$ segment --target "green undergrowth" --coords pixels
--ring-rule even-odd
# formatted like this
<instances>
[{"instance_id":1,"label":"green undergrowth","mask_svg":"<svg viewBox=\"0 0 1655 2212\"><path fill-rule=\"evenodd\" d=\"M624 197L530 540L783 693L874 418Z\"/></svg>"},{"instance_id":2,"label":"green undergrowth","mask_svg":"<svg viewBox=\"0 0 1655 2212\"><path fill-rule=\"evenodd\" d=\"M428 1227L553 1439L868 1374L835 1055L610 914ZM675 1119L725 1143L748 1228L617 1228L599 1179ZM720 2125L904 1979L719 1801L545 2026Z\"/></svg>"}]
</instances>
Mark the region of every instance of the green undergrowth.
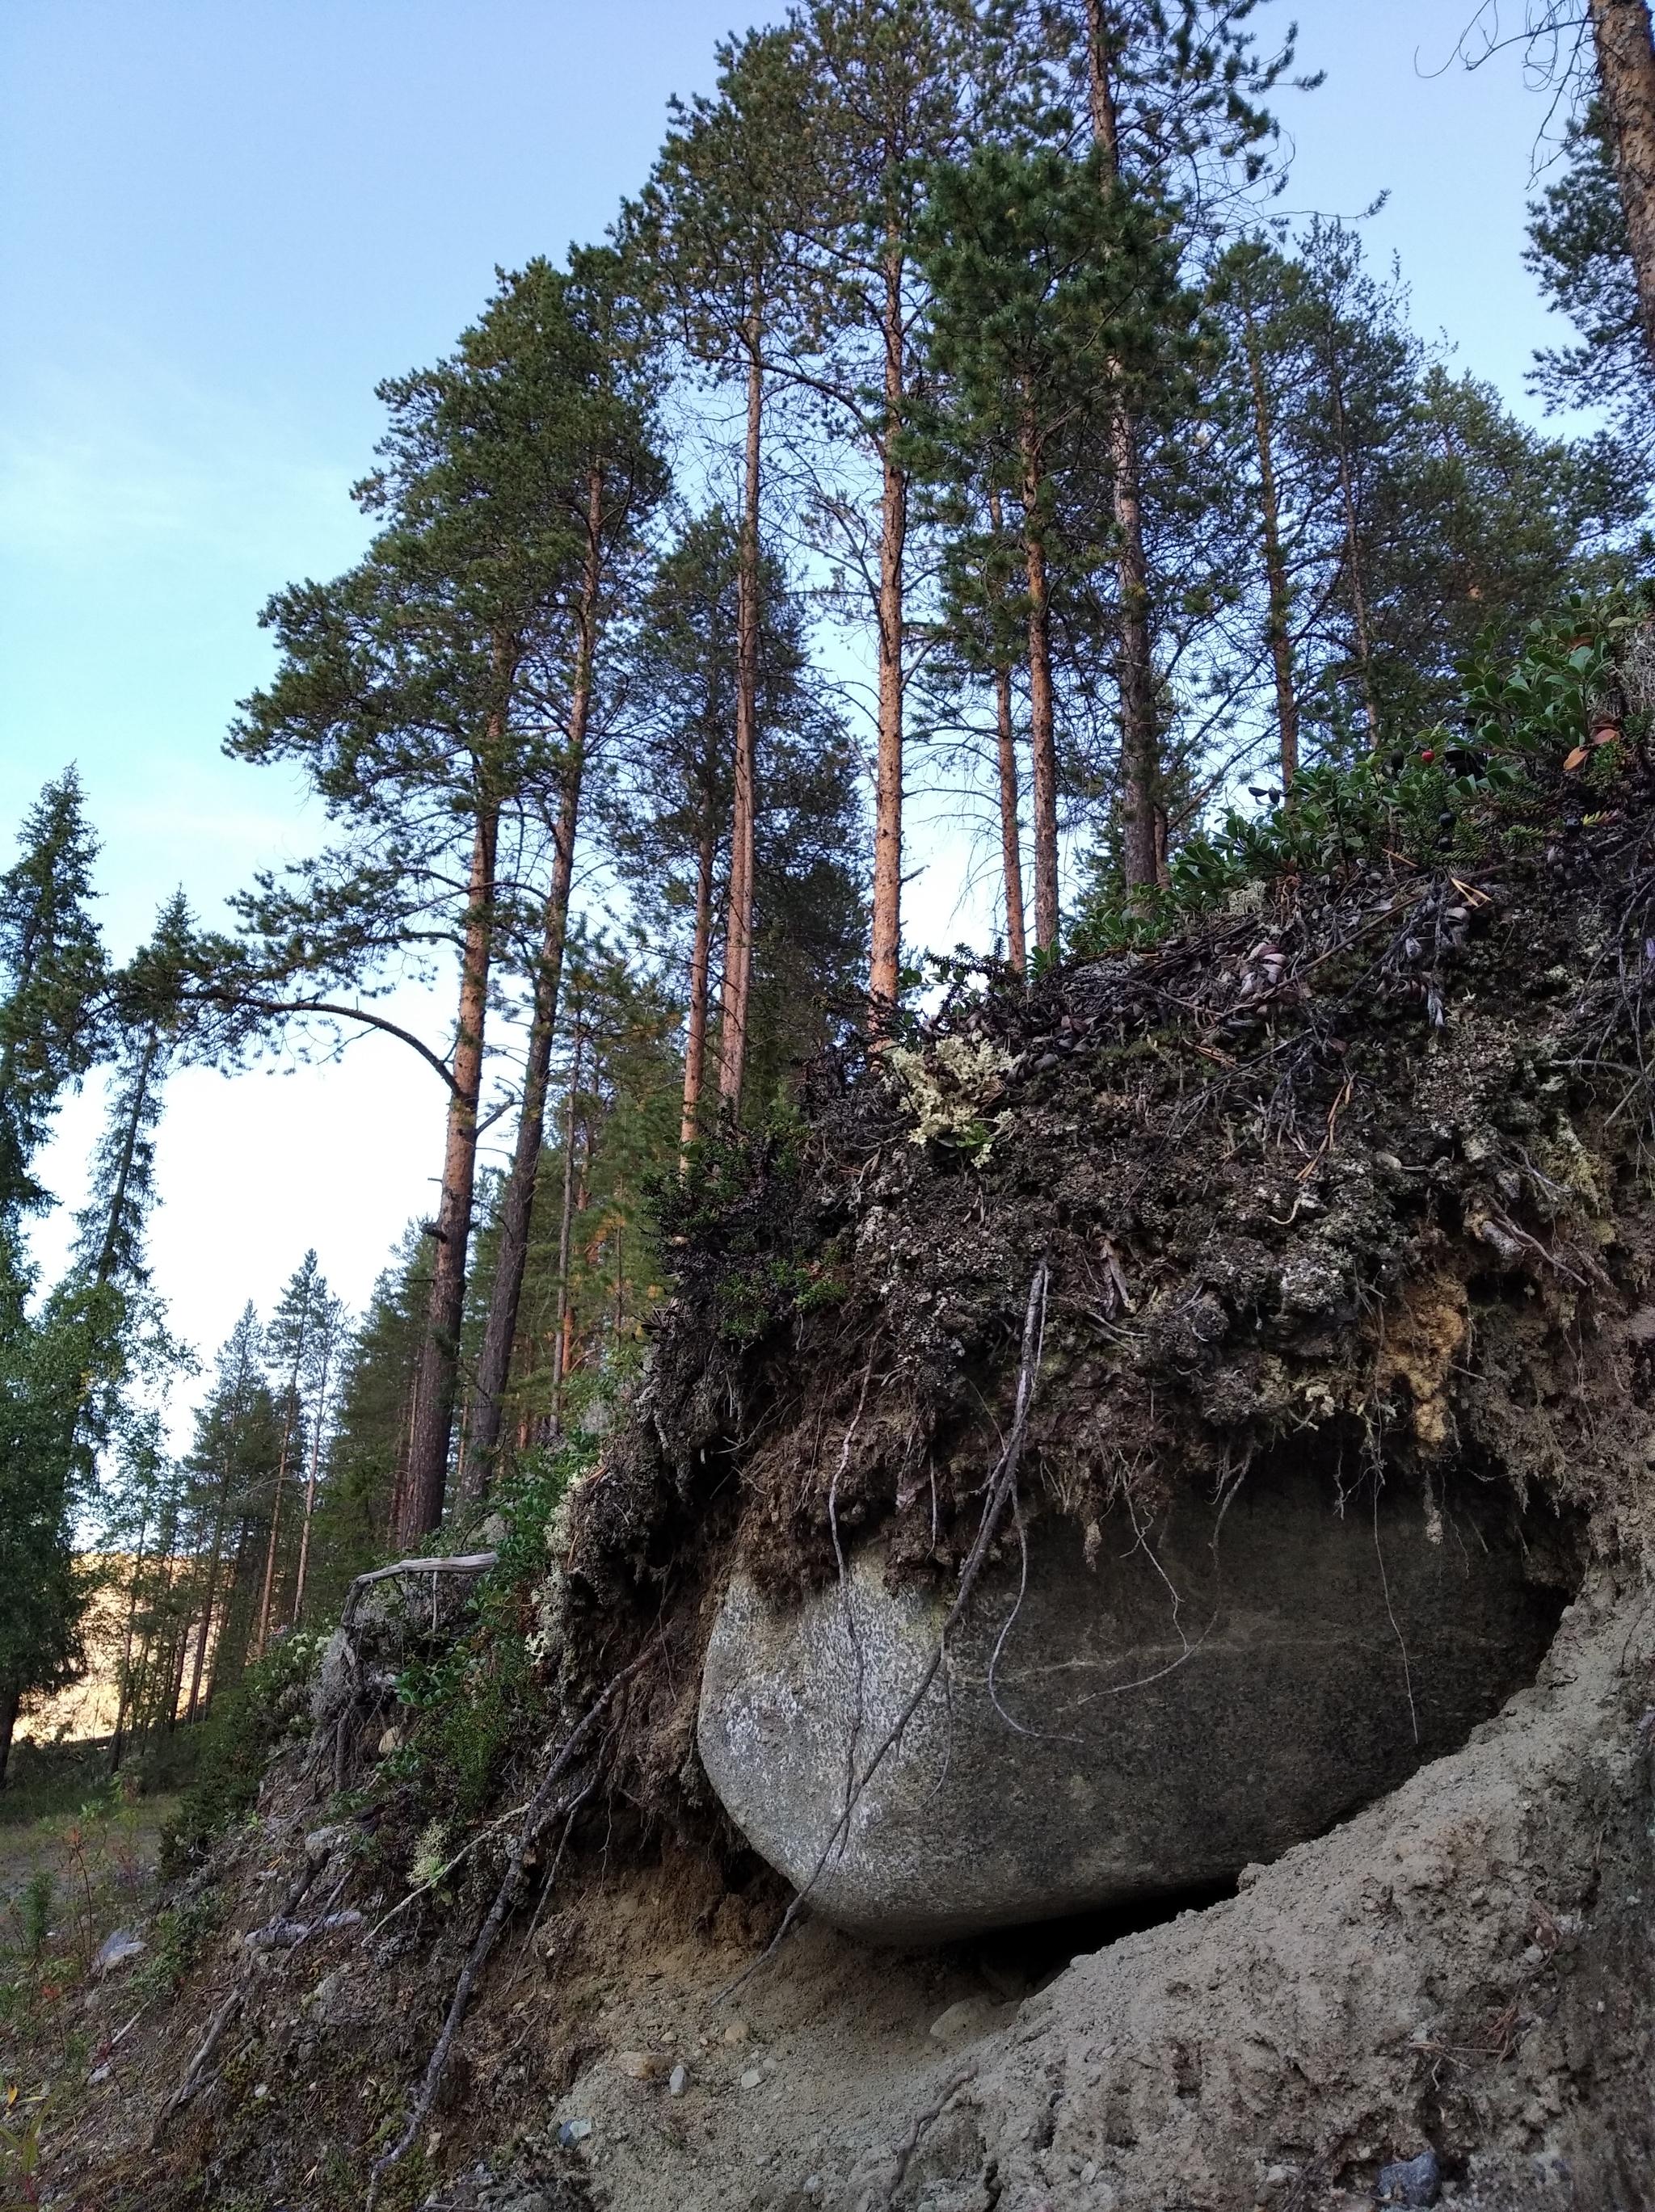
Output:
<instances>
[{"instance_id":1,"label":"green undergrowth","mask_svg":"<svg viewBox=\"0 0 1655 2212\"><path fill-rule=\"evenodd\" d=\"M415 1653L398 1677L397 1692L406 1741L380 1765L385 1782L414 1785L421 1799L462 1826L478 1818L490 1804L515 1747L544 1732L546 1699L530 1649L532 1591L546 1573L549 1533L570 1485L596 1458L608 1410L599 1396L579 1407L580 1420L559 1445L525 1452L488 1502L507 1525L495 1571L479 1580L468 1597L459 1626L430 1650Z\"/></svg>"},{"instance_id":2,"label":"green undergrowth","mask_svg":"<svg viewBox=\"0 0 1655 2212\"><path fill-rule=\"evenodd\" d=\"M281 1638L213 1704L205 1721L198 1724L198 1759L194 1778L164 1836L164 1870L171 1875L198 1859L211 1838L253 1808L271 1753L284 1742L304 1736L309 1732L309 1682L323 1636L301 1630Z\"/></svg>"},{"instance_id":3,"label":"green undergrowth","mask_svg":"<svg viewBox=\"0 0 1655 2212\"><path fill-rule=\"evenodd\" d=\"M648 1194L664 1267L676 1282L679 1297L709 1297L715 1308L717 1334L725 1344L737 1349L753 1344L776 1326L841 1305L848 1291L844 1255L831 1243L825 1250L792 1203L804 1165L806 1126L792 1102L751 1127L721 1126L693 1146L680 1173L658 1178Z\"/></svg>"},{"instance_id":4,"label":"green undergrowth","mask_svg":"<svg viewBox=\"0 0 1655 2212\"><path fill-rule=\"evenodd\" d=\"M1251 886L1385 860L1416 866L1475 866L1536 848L1558 823L1580 824L1607 811L1652 720L1622 665L1631 641L1655 611L1655 586L1642 584L1589 599L1577 596L1555 615L1531 624L1514 662L1482 655L1468 669L1458 726L1439 724L1402 746L1384 743L1353 763L1321 763L1301 769L1291 789L1256 815L1229 809L1218 828L1190 836L1172 856L1166 885L1128 896L1115 878L1101 874L1083 897L1070 933L1070 952L1082 959L1155 945L1187 921L1226 905Z\"/></svg>"}]
</instances>

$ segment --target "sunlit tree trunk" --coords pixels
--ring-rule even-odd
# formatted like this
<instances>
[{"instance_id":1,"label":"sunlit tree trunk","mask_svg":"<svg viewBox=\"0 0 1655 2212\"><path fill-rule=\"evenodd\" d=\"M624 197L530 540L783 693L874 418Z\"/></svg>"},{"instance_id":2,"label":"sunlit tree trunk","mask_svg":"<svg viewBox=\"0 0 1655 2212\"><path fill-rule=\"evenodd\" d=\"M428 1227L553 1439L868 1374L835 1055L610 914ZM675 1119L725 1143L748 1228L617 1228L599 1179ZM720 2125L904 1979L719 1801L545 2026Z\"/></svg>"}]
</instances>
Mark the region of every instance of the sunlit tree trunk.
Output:
<instances>
[{"instance_id":1,"label":"sunlit tree trunk","mask_svg":"<svg viewBox=\"0 0 1655 2212\"><path fill-rule=\"evenodd\" d=\"M1165 837L1159 735L1156 727L1148 571L1143 530L1138 427L1117 368L1109 426L1113 517L1116 529L1120 634L1118 680L1121 709L1121 781L1123 875L1129 894L1159 884L1165 876ZM1113 46L1104 0L1086 0L1088 78L1092 127L1110 182L1118 183L1121 171L1118 122L1110 73Z\"/></svg>"},{"instance_id":2,"label":"sunlit tree trunk","mask_svg":"<svg viewBox=\"0 0 1655 2212\"><path fill-rule=\"evenodd\" d=\"M1250 307L1244 307L1247 355L1260 472L1262 521L1268 598L1266 638L1272 661L1277 709L1280 758L1284 791L1290 790L1297 773L1299 756L1299 717L1290 627L1291 599L1281 532L1280 508L1274 446L1274 426L1262 356Z\"/></svg>"},{"instance_id":3,"label":"sunlit tree trunk","mask_svg":"<svg viewBox=\"0 0 1655 2212\"><path fill-rule=\"evenodd\" d=\"M744 499L738 556L736 666L736 720L731 872L721 1017L720 1093L721 1107L732 1115L739 1115L745 1078L753 916L757 746L760 477L763 383L758 310L750 320Z\"/></svg>"},{"instance_id":4,"label":"sunlit tree trunk","mask_svg":"<svg viewBox=\"0 0 1655 2212\"><path fill-rule=\"evenodd\" d=\"M904 567L908 510L908 476L894 458L894 438L902 421L905 395L902 282L904 256L899 241L886 249L884 324L885 429L881 442L881 517L878 607L878 735L875 785L875 829L872 921L871 995L875 1026L895 1004L900 988L901 890L903 843L904 669Z\"/></svg>"},{"instance_id":5,"label":"sunlit tree trunk","mask_svg":"<svg viewBox=\"0 0 1655 2212\"><path fill-rule=\"evenodd\" d=\"M469 1445L470 1467L461 1491L474 1500L484 1496L492 1478L526 1264L534 1193L544 1140L545 1111L552 1045L557 1024L595 663L602 574L604 471L594 466L588 484L586 552L575 671L555 840L552 878L545 909L523 1093L513 1160L502 1198L499 1236L490 1303L479 1360Z\"/></svg>"},{"instance_id":6,"label":"sunlit tree trunk","mask_svg":"<svg viewBox=\"0 0 1655 2212\"><path fill-rule=\"evenodd\" d=\"M1610 127L1615 173L1634 272L1643 335L1652 363L1655 365L1655 40L1647 0L1589 0L1601 100Z\"/></svg>"},{"instance_id":7,"label":"sunlit tree trunk","mask_svg":"<svg viewBox=\"0 0 1655 2212\"><path fill-rule=\"evenodd\" d=\"M1003 875L1007 925L1007 963L1018 975L1026 972L1026 954L1019 813L1019 785L1013 723L1012 672L1008 663L997 659L995 671L997 763ZM1002 505L998 489L989 492L990 520L997 539L1003 531Z\"/></svg>"},{"instance_id":8,"label":"sunlit tree trunk","mask_svg":"<svg viewBox=\"0 0 1655 2212\"><path fill-rule=\"evenodd\" d=\"M697 902L691 966L685 1071L680 1133L680 1152L686 1152L697 1134L700 1099L703 1079L708 1019L713 890L716 841L715 826L709 819L703 826L697 858Z\"/></svg>"},{"instance_id":9,"label":"sunlit tree trunk","mask_svg":"<svg viewBox=\"0 0 1655 2212\"><path fill-rule=\"evenodd\" d=\"M417 1369L417 1393L399 1535L410 1547L438 1525L442 1515L453 1417L456 1376L474 1195L478 1111L483 1068L486 1009L493 944L498 805L487 801L478 807L470 867L459 1008L439 1207L429 1231L435 1242L433 1275Z\"/></svg>"},{"instance_id":10,"label":"sunlit tree trunk","mask_svg":"<svg viewBox=\"0 0 1655 2212\"><path fill-rule=\"evenodd\" d=\"M1038 454L1032 430L1025 430L1023 444L1025 574L1029 605L1028 625L1035 880L1035 931L1037 948L1055 954L1060 935L1054 696L1050 652L1050 613L1045 548L1040 511L1042 490Z\"/></svg>"},{"instance_id":11,"label":"sunlit tree trunk","mask_svg":"<svg viewBox=\"0 0 1655 2212\"><path fill-rule=\"evenodd\" d=\"M331 1342L324 1340L313 1420L302 1528L290 1620L296 1625L301 1618L305 1592L316 1492L318 1485L323 1423L332 1348Z\"/></svg>"}]
</instances>

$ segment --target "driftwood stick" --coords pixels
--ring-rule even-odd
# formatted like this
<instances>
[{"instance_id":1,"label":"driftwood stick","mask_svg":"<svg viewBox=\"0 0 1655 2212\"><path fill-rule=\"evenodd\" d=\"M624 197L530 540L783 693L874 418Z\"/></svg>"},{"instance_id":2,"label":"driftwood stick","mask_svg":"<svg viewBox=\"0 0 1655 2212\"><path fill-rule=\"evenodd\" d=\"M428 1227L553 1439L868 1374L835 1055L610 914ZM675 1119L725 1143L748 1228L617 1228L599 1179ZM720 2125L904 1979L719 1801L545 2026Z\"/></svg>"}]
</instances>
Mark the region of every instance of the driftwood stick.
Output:
<instances>
[{"instance_id":1,"label":"driftwood stick","mask_svg":"<svg viewBox=\"0 0 1655 2212\"><path fill-rule=\"evenodd\" d=\"M491 1551L475 1554L441 1558L409 1558L361 1574L352 1582L342 1610L341 1626L347 1630L352 1626L359 1594L369 1584L405 1575L431 1574L434 1579L440 1574L477 1575L487 1571L497 1564L498 1553Z\"/></svg>"},{"instance_id":2,"label":"driftwood stick","mask_svg":"<svg viewBox=\"0 0 1655 2212\"><path fill-rule=\"evenodd\" d=\"M898 1742L928 1693L945 1661L949 1638L965 1613L997 1528L1014 1490L1041 1364L1050 1267L1043 1257L1031 1280L1025 1312L1020 1364L1013 1423L989 1483L979 1530L961 1572L958 1589L928 1662L897 1718L881 1740L847 1794L843 1807L807 1879L792 1899L771 1942L712 2002L724 2001L778 1950L831 1859L849 1835L856 1804L884 1759Z\"/></svg>"},{"instance_id":3,"label":"driftwood stick","mask_svg":"<svg viewBox=\"0 0 1655 2212\"><path fill-rule=\"evenodd\" d=\"M363 2212L374 2212L385 2176L411 2146L433 2106L478 1978L491 1953L518 1891L524 1864L539 1836L557 1817L572 1813L596 1785L593 1777L559 1801L557 1787L579 1753L598 1721L621 1691L659 1652L661 1640L658 1636L623 1670L611 1680L567 1738L527 1805L522 1826L510 1844L505 1874L458 1978L445 2021L401 2137L374 2164Z\"/></svg>"}]
</instances>

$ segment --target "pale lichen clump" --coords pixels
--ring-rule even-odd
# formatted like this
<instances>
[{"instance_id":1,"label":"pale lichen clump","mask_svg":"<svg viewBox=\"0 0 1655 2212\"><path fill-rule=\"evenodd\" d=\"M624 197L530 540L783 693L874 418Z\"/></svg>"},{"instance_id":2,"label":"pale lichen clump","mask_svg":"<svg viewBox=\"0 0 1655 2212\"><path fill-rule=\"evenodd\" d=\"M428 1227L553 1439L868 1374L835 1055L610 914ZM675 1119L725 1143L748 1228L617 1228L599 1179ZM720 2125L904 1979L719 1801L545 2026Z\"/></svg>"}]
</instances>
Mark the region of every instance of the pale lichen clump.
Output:
<instances>
[{"instance_id":1,"label":"pale lichen clump","mask_svg":"<svg viewBox=\"0 0 1655 2212\"><path fill-rule=\"evenodd\" d=\"M1001 1095L1013 1061L1011 1055L989 1038L958 1034L943 1036L928 1051L895 1046L887 1054L887 1064L902 1090L905 1105L916 1120L910 1140L919 1146L935 1140L970 1154L978 1164L987 1160L995 1141L1013 1120L1008 1109L989 1116L989 1110Z\"/></svg>"}]
</instances>

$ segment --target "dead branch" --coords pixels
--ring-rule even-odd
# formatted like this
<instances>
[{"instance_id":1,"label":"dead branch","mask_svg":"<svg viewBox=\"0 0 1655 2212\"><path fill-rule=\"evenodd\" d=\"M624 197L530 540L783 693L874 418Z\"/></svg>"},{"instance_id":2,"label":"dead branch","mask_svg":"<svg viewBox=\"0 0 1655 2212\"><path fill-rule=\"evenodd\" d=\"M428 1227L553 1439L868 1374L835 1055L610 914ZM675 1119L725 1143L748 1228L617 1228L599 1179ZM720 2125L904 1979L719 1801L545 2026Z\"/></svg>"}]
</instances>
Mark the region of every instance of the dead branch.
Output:
<instances>
[{"instance_id":1,"label":"dead branch","mask_svg":"<svg viewBox=\"0 0 1655 2212\"><path fill-rule=\"evenodd\" d=\"M211 2018L204 2040L192 2057L183 2081L162 2106L150 2131L149 2148L155 2148L167 2124L193 2097L227 2028L244 2002L246 1984L246 1978L239 1979Z\"/></svg>"},{"instance_id":2,"label":"dead branch","mask_svg":"<svg viewBox=\"0 0 1655 2212\"><path fill-rule=\"evenodd\" d=\"M240 2008L257 1966L257 1953L250 1949L247 1963L210 2021L203 2041L192 2059L182 2082L162 2106L155 2117L149 2136L149 2148L155 2148L167 2124L196 2094L225 2031ZM313 1880L315 1869L307 1867L279 1909L275 1920L285 1922L296 1909Z\"/></svg>"},{"instance_id":3,"label":"dead branch","mask_svg":"<svg viewBox=\"0 0 1655 2212\"><path fill-rule=\"evenodd\" d=\"M573 1815L598 1784L595 1772L575 1790L558 1796L557 1786L588 1739L594 1726L621 1691L660 1651L661 1640L658 1636L624 1669L614 1676L567 1738L527 1805L522 1826L509 1847L507 1867L493 1901L459 1973L442 2029L430 2058L403 2134L373 2166L363 2212L374 2212L385 2177L412 2145L432 2108L478 1978L490 1956L515 1898L525 1864L543 1832L557 1819Z\"/></svg>"},{"instance_id":4,"label":"dead branch","mask_svg":"<svg viewBox=\"0 0 1655 2212\"><path fill-rule=\"evenodd\" d=\"M411 1558L362 1573L354 1579L347 1594L341 1616L341 1628L348 1631L353 1624L359 1594L369 1584L405 1575L429 1573L433 1577L434 1589L435 1577L441 1574L478 1575L490 1570L497 1564L498 1553L492 1551L475 1554L445 1558Z\"/></svg>"}]
</instances>

